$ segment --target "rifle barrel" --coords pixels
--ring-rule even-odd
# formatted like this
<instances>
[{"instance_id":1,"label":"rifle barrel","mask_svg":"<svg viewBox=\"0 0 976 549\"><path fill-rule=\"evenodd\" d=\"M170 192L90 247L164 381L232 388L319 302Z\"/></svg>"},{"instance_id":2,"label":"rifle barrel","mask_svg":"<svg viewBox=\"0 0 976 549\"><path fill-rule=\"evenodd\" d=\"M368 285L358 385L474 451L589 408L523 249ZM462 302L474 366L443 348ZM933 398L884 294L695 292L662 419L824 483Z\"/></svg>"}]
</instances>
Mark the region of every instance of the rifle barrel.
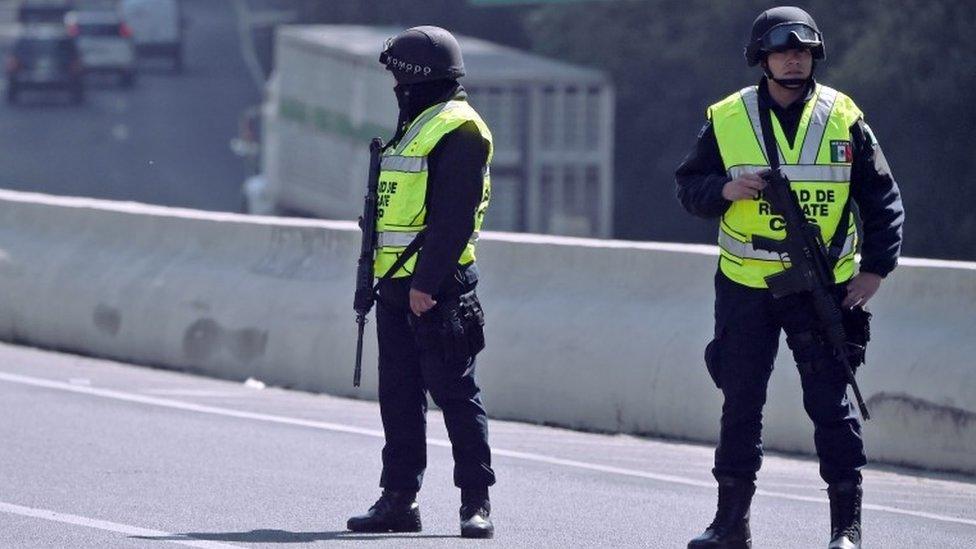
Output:
<instances>
[{"instance_id":1,"label":"rifle barrel","mask_svg":"<svg viewBox=\"0 0 976 549\"><path fill-rule=\"evenodd\" d=\"M366 322L365 315L357 315L358 333L356 352L356 359L354 371L354 387L359 387L361 382L362 360L363 341L364 333L364 327Z\"/></svg>"},{"instance_id":2,"label":"rifle barrel","mask_svg":"<svg viewBox=\"0 0 976 549\"><path fill-rule=\"evenodd\" d=\"M363 338L366 316L372 308L375 300L373 283L374 275L373 265L376 242L376 228L379 176L381 169L381 158L384 142L379 138L373 138L370 143L370 160L367 184L367 191L364 201L363 215L360 219L360 226L362 233L360 256L358 261L354 302L358 331L354 377L354 386L359 387L361 379Z\"/></svg>"},{"instance_id":3,"label":"rifle barrel","mask_svg":"<svg viewBox=\"0 0 976 549\"><path fill-rule=\"evenodd\" d=\"M847 357L847 338L843 328L842 312L836 298L828 292L828 287L835 283L833 266L828 259L826 249L819 228L805 217L799 202L791 189L789 180L778 169L763 177L767 181L766 198L774 212L784 218L786 234L783 244L787 249L792 265L787 269L798 269L808 275L804 278L812 281L811 296L817 317L825 326L825 335L845 371L846 378L853 391L861 417L866 421L871 418L862 396L853 370ZM780 243L771 243L762 238L758 241L763 249L778 247ZM771 288L774 275L766 278ZM793 292L801 290L798 286Z\"/></svg>"},{"instance_id":4,"label":"rifle barrel","mask_svg":"<svg viewBox=\"0 0 976 549\"><path fill-rule=\"evenodd\" d=\"M871 417L864 401L856 379L854 371L846 355L846 346L838 350L839 354L839 359L845 371L848 383L851 386L860 414L865 421L870 420Z\"/></svg>"}]
</instances>

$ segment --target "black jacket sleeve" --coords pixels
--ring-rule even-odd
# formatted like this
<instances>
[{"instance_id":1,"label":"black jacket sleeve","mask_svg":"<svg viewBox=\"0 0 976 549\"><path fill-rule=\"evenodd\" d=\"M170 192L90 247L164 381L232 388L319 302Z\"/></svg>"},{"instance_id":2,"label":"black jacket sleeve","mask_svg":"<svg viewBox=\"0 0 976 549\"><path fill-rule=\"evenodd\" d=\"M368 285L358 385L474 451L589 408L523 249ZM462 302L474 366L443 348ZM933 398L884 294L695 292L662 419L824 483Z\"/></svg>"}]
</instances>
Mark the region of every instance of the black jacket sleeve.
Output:
<instances>
[{"instance_id":1,"label":"black jacket sleeve","mask_svg":"<svg viewBox=\"0 0 976 549\"><path fill-rule=\"evenodd\" d=\"M902 242L902 228L905 214L898 186L893 176L880 146L867 124L859 119L851 128L853 155L851 182L851 197L856 205L862 222L863 234L860 270L885 277L896 267Z\"/></svg>"},{"instance_id":2,"label":"black jacket sleeve","mask_svg":"<svg viewBox=\"0 0 976 549\"><path fill-rule=\"evenodd\" d=\"M467 122L442 138L428 156L427 211L427 230L425 243L419 254L411 287L429 294L436 295L446 277L455 271L458 260L474 230L475 212L482 199L484 171L487 163L488 145L473 122Z\"/></svg>"},{"instance_id":3,"label":"black jacket sleeve","mask_svg":"<svg viewBox=\"0 0 976 549\"><path fill-rule=\"evenodd\" d=\"M675 172L676 194L683 207L690 213L696 216L706 218L715 218L721 216L732 203L722 196L722 189L730 179L726 173L712 125L709 121L700 131L695 145Z\"/></svg>"}]
</instances>

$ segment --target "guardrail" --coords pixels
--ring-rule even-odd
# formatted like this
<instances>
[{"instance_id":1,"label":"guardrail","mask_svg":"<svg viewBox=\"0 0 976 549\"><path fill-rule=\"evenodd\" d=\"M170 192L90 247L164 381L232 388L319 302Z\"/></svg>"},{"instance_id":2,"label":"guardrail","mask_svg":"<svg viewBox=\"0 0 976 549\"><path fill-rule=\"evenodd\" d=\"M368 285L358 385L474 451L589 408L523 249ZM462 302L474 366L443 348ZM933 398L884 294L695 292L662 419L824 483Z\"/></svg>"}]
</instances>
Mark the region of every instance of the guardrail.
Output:
<instances>
[{"instance_id":1,"label":"guardrail","mask_svg":"<svg viewBox=\"0 0 976 549\"><path fill-rule=\"evenodd\" d=\"M355 330L351 302L360 233L353 223L253 217L4 191L0 195L0 338L19 343L239 379L254 377L271 384L360 398L375 398L375 337L368 329L363 390L353 390L351 379ZM488 347L479 361L479 375L492 416L595 430L658 435L701 441L715 440L721 400L702 365L702 350L712 331L712 282L717 253L713 246L609 241L487 232L479 244L483 299L488 317ZM976 263L904 259L872 303L876 322L866 367L859 374L873 417L864 430L871 460L976 474ZM812 453L812 428L803 411L798 376L787 352L781 352L770 386L764 431L766 448Z\"/></svg>"}]
</instances>

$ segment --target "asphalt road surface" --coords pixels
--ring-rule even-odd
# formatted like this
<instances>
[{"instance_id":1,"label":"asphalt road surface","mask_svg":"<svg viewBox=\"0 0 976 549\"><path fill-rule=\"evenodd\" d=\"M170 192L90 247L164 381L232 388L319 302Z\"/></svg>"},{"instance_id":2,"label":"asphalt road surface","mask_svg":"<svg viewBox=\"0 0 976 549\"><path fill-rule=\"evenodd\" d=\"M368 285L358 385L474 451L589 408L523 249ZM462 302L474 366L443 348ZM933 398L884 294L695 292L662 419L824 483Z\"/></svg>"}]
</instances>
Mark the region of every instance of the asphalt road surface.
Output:
<instances>
[{"instance_id":1,"label":"asphalt road surface","mask_svg":"<svg viewBox=\"0 0 976 549\"><path fill-rule=\"evenodd\" d=\"M84 106L74 106L56 93L25 93L22 104L10 105L0 101L0 187L28 191L134 201L211 210L236 211L241 205L240 187L247 174L243 162L230 151L229 140L238 134L238 118L242 111L261 100L260 88L248 60L249 32L242 32L241 21L248 18L244 0L183 0L189 25L185 37L186 69L182 75L172 74L166 60L143 62L134 89L121 89L113 78L89 79L88 100Z\"/></svg>"},{"instance_id":2,"label":"asphalt road surface","mask_svg":"<svg viewBox=\"0 0 976 549\"><path fill-rule=\"evenodd\" d=\"M240 383L0 344L0 547L294 547L339 545L390 547L458 547L458 493L451 483L451 457L440 415L431 411L429 441L430 466L420 499L425 529L420 534L354 534L343 531L346 517L364 510L376 499L382 439L376 403L271 388L257 389ZM502 547L681 547L710 520L716 494L710 474L711 449L705 446L621 436L591 434L496 420L490 428L499 483L492 492L497 538L481 543ZM972 479L874 467L866 473L865 529L868 547L976 548L976 486ZM770 455L765 464L753 510L754 547L797 548L824 547L828 523L825 495L812 460Z\"/></svg>"}]
</instances>

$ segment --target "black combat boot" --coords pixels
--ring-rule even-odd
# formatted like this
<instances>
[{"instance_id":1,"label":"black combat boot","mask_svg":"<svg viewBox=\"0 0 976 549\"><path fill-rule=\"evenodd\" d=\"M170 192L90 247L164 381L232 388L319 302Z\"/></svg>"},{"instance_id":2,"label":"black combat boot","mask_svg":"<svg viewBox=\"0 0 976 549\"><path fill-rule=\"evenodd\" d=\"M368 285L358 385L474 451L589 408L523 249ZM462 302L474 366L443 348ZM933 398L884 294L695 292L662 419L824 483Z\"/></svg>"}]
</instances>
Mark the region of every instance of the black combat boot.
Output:
<instances>
[{"instance_id":1,"label":"black combat boot","mask_svg":"<svg viewBox=\"0 0 976 549\"><path fill-rule=\"evenodd\" d=\"M494 528L490 516L491 508L487 488L483 489L462 489L462 505L460 509L460 521L461 537L466 538L493 538Z\"/></svg>"},{"instance_id":2,"label":"black combat boot","mask_svg":"<svg viewBox=\"0 0 976 549\"><path fill-rule=\"evenodd\" d=\"M828 485L828 494L830 502L831 524L831 539L827 549L861 549L861 516L862 488L856 480Z\"/></svg>"},{"instance_id":3,"label":"black combat boot","mask_svg":"<svg viewBox=\"0 0 976 549\"><path fill-rule=\"evenodd\" d=\"M719 488L717 513L713 521L701 535L689 542L688 549L751 549L751 536L749 521L751 500L755 490L754 482L730 477L718 477Z\"/></svg>"},{"instance_id":4,"label":"black combat boot","mask_svg":"<svg viewBox=\"0 0 976 549\"><path fill-rule=\"evenodd\" d=\"M416 501L416 492L387 490L385 489L380 497L367 513L350 518L347 522L347 529L354 532L418 532L422 529L419 505Z\"/></svg>"}]
</instances>

